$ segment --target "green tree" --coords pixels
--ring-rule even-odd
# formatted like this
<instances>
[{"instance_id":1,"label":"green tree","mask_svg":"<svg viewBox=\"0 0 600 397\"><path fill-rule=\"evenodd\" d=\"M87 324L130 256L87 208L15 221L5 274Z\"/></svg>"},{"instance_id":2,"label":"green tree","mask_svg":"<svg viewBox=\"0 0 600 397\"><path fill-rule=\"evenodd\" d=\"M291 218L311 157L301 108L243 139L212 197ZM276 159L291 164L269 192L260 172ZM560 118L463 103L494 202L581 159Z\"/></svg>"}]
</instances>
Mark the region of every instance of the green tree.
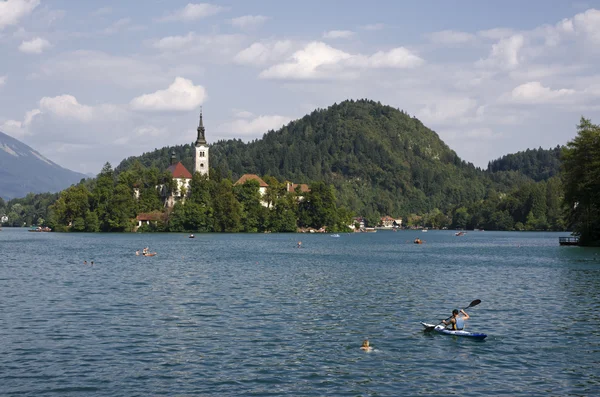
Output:
<instances>
[{"instance_id":1,"label":"green tree","mask_svg":"<svg viewBox=\"0 0 600 397\"><path fill-rule=\"evenodd\" d=\"M105 219L106 220L109 231L129 231L133 228L132 220L135 216L134 206L135 207L133 194L132 190L126 185L122 183L118 183L114 190L114 193L110 200Z\"/></svg>"},{"instance_id":2,"label":"green tree","mask_svg":"<svg viewBox=\"0 0 600 397\"><path fill-rule=\"evenodd\" d=\"M569 224L580 238L580 245L600 245L600 126L592 124L590 120L581 118L576 137L572 141L568 142L562 153L562 176L564 187L564 202L567 209Z\"/></svg>"},{"instance_id":3,"label":"green tree","mask_svg":"<svg viewBox=\"0 0 600 397\"><path fill-rule=\"evenodd\" d=\"M211 194L211 201L213 204L213 230L216 232L238 232L241 227L241 217L242 207L235 197L232 187L231 181L227 179L222 179L219 183L215 184Z\"/></svg>"},{"instance_id":4,"label":"green tree","mask_svg":"<svg viewBox=\"0 0 600 397\"><path fill-rule=\"evenodd\" d=\"M248 232L257 232L265 226L261 223L264 219L264 208L261 203L261 199L259 182L255 180L250 180L242 184L234 186L235 197L242 207L241 224L241 231Z\"/></svg>"},{"instance_id":5,"label":"green tree","mask_svg":"<svg viewBox=\"0 0 600 397\"><path fill-rule=\"evenodd\" d=\"M467 208L463 207L459 207L454 213L452 220L452 224L453 228L458 229L465 229L469 220L470 216L467 210Z\"/></svg>"},{"instance_id":6,"label":"green tree","mask_svg":"<svg viewBox=\"0 0 600 397\"><path fill-rule=\"evenodd\" d=\"M85 215L85 231L88 232L96 232L100 231L100 225L97 214L95 212L91 211L88 210Z\"/></svg>"}]
</instances>

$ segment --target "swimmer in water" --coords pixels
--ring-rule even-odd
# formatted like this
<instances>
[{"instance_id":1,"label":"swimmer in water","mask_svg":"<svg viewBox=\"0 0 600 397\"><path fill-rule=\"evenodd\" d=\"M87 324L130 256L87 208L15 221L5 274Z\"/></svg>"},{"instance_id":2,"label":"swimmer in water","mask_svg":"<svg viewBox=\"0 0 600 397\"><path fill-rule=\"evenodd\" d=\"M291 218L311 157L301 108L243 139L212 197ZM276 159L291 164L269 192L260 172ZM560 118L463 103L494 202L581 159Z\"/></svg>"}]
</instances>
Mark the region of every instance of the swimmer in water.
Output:
<instances>
[{"instance_id":1,"label":"swimmer in water","mask_svg":"<svg viewBox=\"0 0 600 397\"><path fill-rule=\"evenodd\" d=\"M372 349L372 348L369 343L369 340L367 339L365 339L362 344L361 349L362 350L367 351L371 351Z\"/></svg>"},{"instance_id":2,"label":"swimmer in water","mask_svg":"<svg viewBox=\"0 0 600 397\"><path fill-rule=\"evenodd\" d=\"M297 245L297 248L301 248L302 247L302 243L300 240Z\"/></svg>"}]
</instances>

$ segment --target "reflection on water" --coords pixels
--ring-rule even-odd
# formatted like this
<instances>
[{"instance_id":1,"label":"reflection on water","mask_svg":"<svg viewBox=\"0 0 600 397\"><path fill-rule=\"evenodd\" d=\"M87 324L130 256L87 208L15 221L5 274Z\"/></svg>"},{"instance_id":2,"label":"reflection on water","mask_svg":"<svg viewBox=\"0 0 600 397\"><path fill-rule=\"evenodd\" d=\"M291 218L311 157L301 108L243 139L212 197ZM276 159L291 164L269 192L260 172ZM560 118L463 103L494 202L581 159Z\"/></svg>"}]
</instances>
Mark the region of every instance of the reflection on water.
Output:
<instances>
[{"instance_id":1,"label":"reflection on water","mask_svg":"<svg viewBox=\"0 0 600 397\"><path fill-rule=\"evenodd\" d=\"M600 250L558 246L558 233L470 232L457 238L452 231L429 231L422 245L411 244L418 232L343 234L336 240L327 235L195 235L116 235L32 233L4 228L0 238L0 395L95 395L118 396L147 395L335 395L433 395L458 393L471 396L508 395L600 395L600 381L598 377L600 308ZM485 342L423 333L420 321L437 322L478 297L483 302L469 311L468 329L489 334ZM134 256L136 250L149 246L155 257ZM360 350L361 341L368 338L375 349L369 353Z\"/></svg>"}]
</instances>

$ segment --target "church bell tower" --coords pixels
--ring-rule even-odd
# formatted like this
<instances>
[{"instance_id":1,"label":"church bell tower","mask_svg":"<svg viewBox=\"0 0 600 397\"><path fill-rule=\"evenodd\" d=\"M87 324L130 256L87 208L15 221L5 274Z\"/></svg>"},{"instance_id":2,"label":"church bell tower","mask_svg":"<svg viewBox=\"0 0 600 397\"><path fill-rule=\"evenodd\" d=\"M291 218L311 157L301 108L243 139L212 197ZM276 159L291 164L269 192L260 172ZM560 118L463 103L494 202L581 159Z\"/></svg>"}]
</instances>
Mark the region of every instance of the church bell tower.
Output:
<instances>
[{"instance_id":1,"label":"church bell tower","mask_svg":"<svg viewBox=\"0 0 600 397\"><path fill-rule=\"evenodd\" d=\"M203 125L203 120L202 109L201 107L200 112L199 125L197 129L197 139L195 143L195 159L194 172L198 172L202 175L208 175L209 171L209 148L206 141L205 136L205 129Z\"/></svg>"}]
</instances>

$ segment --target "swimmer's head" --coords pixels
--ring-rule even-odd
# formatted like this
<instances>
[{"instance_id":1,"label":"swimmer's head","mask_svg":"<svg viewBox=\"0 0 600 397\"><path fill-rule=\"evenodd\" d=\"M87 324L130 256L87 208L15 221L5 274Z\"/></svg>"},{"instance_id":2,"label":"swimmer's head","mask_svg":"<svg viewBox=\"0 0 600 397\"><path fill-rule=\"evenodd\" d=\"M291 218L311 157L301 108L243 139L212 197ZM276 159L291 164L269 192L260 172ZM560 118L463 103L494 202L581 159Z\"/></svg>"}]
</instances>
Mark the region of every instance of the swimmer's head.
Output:
<instances>
[{"instance_id":1,"label":"swimmer's head","mask_svg":"<svg viewBox=\"0 0 600 397\"><path fill-rule=\"evenodd\" d=\"M362 344L362 347L369 347L369 343L368 339L365 339Z\"/></svg>"}]
</instances>

